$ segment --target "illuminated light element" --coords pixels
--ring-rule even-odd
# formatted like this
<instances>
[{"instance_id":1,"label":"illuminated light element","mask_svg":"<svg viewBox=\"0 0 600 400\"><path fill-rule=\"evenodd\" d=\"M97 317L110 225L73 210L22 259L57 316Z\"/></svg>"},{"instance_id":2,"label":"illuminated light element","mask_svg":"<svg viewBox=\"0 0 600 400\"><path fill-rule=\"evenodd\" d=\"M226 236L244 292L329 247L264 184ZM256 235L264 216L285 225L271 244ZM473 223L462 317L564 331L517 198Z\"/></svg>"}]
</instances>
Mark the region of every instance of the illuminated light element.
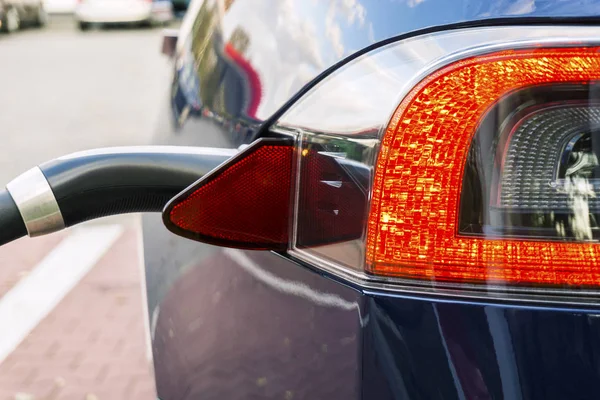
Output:
<instances>
[{"instance_id":1,"label":"illuminated light element","mask_svg":"<svg viewBox=\"0 0 600 400\"><path fill-rule=\"evenodd\" d=\"M379 275L443 282L472 282L584 286L600 286L600 245L592 243L554 242L461 237L457 233L458 212L465 163L473 135L486 111L498 100L512 91L534 86L561 83L589 84L600 79L600 48L592 47L504 51L460 61L443 68L423 80L405 98L396 110L384 135L375 173L369 218L366 257L368 272Z\"/></svg>"},{"instance_id":2,"label":"illuminated light element","mask_svg":"<svg viewBox=\"0 0 600 400\"><path fill-rule=\"evenodd\" d=\"M292 180L292 161L295 151L291 142L286 140L261 139L193 185L169 203L163 213L163 218L167 228L177 234L188 238L222 246L250 249L286 250L289 239L289 220Z\"/></svg>"}]
</instances>

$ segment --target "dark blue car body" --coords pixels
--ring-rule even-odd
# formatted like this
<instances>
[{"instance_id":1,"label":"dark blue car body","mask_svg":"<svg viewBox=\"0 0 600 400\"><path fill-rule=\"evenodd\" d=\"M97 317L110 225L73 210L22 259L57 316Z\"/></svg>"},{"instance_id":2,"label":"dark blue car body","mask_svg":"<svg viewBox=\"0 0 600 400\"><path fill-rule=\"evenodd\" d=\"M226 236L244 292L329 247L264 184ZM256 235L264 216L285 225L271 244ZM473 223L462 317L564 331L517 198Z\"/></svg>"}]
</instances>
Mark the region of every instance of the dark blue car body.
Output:
<instances>
[{"instance_id":1,"label":"dark blue car body","mask_svg":"<svg viewBox=\"0 0 600 400\"><path fill-rule=\"evenodd\" d=\"M596 399L600 385L600 309L593 304L583 307L552 302L482 301L459 296L448 297L368 290L306 264L290 260L285 254L224 249L175 237L157 228L161 223L156 216L144 216L144 236L147 292L158 397L163 400L198 399L372 399ZM460 27L511 24L597 24L600 13L600 2L591 0L369 0L341 1L275 0L269 1L245 0L207 1L193 0L183 24L170 96L155 140L159 143L236 148L266 134L272 122L310 87L353 57L387 42L426 32ZM337 43L327 43L326 26L332 7L345 15ZM184 63L193 63L196 76L191 76ZM308 33L319 39L312 48ZM253 51L241 57L251 43Z\"/></svg>"}]
</instances>

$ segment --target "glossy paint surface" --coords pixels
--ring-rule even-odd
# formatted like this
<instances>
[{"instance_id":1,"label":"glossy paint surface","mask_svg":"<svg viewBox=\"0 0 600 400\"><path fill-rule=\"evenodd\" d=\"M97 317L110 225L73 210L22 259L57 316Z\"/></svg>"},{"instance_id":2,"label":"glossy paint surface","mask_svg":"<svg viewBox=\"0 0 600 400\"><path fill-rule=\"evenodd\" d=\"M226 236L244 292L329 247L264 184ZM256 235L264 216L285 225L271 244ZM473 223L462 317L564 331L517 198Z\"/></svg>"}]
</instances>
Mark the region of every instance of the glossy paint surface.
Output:
<instances>
[{"instance_id":1,"label":"glossy paint surface","mask_svg":"<svg viewBox=\"0 0 600 400\"><path fill-rule=\"evenodd\" d=\"M176 237L164 230L158 216L144 216L144 232L147 292L158 393L160 399L389 399L594 398L600 381L599 326L596 312L522 306L450 302L373 292L367 293L273 253L225 250ZM590 0L502 0L498 1L394 0L316 1L308 0L193 0L182 28L170 94L156 134L156 143L236 148L255 139L258 129L302 88L344 58L378 41L440 25L499 18L598 16L600 3Z\"/></svg>"},{"instance_id":2,"label":"glossy paint surface","mask_svg":"<svg viewBox=\"0 0 600 400\"><path fill-rule=\"evenodd\" d=\"M499 19L514 20L531 17L540 18L594 16L600 14L600 4L591 0L510 0L484 1L466 0L449 2L445 0L358 0L344 1L264 0L260 1L246 0L197 0L192 3L182 26L178 64L181 69L185 63L193 63L199 85L196 95L190 96L190 110L195 110L198 105L235 124L241 124L240 128L255 127L278 110L305 85L331 66L365 48L392 37L427 28L435 28L443 25ZM199 103L194 101L195 96L201 99Z\"/></svg>"},{"instance_id":3,"label":"glossy paint surface","mask_svg":"<svg viewBox=\"0 0 600 400\"><path fill-rule=\"evenodd\" d=\"M495 398L518 399L542 399L593 398L600 379L598 355L600 350L598 313L594 311L580 311L441 302L375 295L367 300L366 308L369 316L369 327L364 330L363 399L490 399Z\"/></svg>"},{"instance_id":4,"label":"glossy paint surface","mask_svg":"<svg viewBox=\"0 0 600 400\"><path fill-rule=\"evenodd\" d=\"M541 308L514 304L500 305L437 300L359 291L272 253L221 249L164 235L153 235L146 243L149 285L154 360L158 392L161 399L288 399L490 399L494 398L539 399L592 398L600 381L600 311Z\"/></svg>"},{"instance_id":5,"label":"glossy paint surface","mask_svg":"<svg viewBox=\"0 0 600 400\"><path fill-rule=\"evenodd\" d=\"M147 270L150 307L153 311L151 319L154 361L158 394L161 399L340 399L360 399L361 345L361 326L366 323L362 308L365 299L356 291L321 277L273 253L226 250L170 237L166 245L163 237L154 236L146 240L147 255L159 256L150 249L152 245L160 244L166 259L149 261Z\"/></svg>"}]
</instances>

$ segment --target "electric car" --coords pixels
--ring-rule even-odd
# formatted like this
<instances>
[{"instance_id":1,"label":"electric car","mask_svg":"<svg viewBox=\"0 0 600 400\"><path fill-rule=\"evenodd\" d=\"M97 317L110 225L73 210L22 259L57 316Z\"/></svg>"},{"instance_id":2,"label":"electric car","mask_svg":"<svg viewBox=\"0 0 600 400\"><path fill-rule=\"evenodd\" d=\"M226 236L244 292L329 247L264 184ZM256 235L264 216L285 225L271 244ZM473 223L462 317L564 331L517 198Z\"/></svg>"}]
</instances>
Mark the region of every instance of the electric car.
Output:
<instances>
[{"instance_id":1,"label":"electric car","mask_svg":"<svg viewBox=\"0 0 600 400\"><path fill-rule=\"evenodd\" d=\"M280 198L274 193L264 199L262 214L250 204L269 168L239 176L247 185L228 187L219 199L222 209L200 217L209 233L217 230L205 221L212 217L234 221L223 235L232 237L262 220L281 218L287 230L284 247L269 251L234 249L174 237L160 229L162 221L155 215L143 216L148 306L158 395L161 400L210 398L229 399L543 399L594 398L599 379L598 254L597 196L596 119L600 3L527 0L475 1L301 1L192 1L180 31L173 63L195 60L197 100L213 117L177 114L178 124L161 124L155 143L238 148L241 143L252 146L258 138L285 138L293 141L292 189ZM251 127L251 134L235 134L217 119ZM165 105L164 120L172 120L176 107ZM285 202L283 216L277 214L278 200ZM172 87L185 84L177 74ZM192 212L203 214L201 203ZM276 159L281 169L288 161Z\"/></svg>"},{"instance_id":2,"label":"electric car","mask_svg":"<svg viewBox=\"0 0 600 400\"><path fill-rule=\"evenodd\" d=\"M327 0L192 0L177 36L166 36L162 47L173 62L173 73L155 138L156 148L89 151L48 162L16 179L0 195L0 244L26 234L37 235L105 215L142 210L147 314L159 400L201 399L596 399L600 381L600 145L600 5L597 1L531 0Z\"/></svg>"}]
</instances>

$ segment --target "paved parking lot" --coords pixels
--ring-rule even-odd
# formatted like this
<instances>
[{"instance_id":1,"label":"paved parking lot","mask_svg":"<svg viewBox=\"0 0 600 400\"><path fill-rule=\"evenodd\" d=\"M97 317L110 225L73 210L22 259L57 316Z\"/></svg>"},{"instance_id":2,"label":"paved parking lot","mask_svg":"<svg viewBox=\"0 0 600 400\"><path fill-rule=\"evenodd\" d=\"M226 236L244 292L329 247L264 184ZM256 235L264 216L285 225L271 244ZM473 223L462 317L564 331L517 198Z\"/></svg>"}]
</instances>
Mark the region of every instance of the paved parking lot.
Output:
<instances>
[{"instance_id":1,"label":"paved parking lot","mask_svg":"<svg viewBox=\"0 0 600 400\"><path fill-rule=\"evenodd\" d=\"M161 29L110 29L79 33L70 19L62 17L53 20L45 30L30 29L10 36L0 34L0 52L2 63L0 78L0 166L0 184L4 184L22 171L38 163L73 151L102 146L148 144L155 130L160 100L168 91L169 61L160 54Z\"/></svg>"},{"instance_id":2,"label":"paved parking lot","mask_svg":"<svg viewBox=\"0 0 600 400\"><path fill-rule=\"evenodd\" d=\"M0 249L0 400L67 399L156 399L148 350L144 313L139 218L134 216L100 221L55 235L36 239L25 238ZM45 30L32 29L9 36L0 34L0 53L2 60L0 79L0 184L4 185L15 176L38 163L74 151L105 146L149 144L154 133L159 107L168 89L169 63L160 54L160 29L116 29L79 33L69 18L54 18Z\"/></svg>"}]
</instances>

